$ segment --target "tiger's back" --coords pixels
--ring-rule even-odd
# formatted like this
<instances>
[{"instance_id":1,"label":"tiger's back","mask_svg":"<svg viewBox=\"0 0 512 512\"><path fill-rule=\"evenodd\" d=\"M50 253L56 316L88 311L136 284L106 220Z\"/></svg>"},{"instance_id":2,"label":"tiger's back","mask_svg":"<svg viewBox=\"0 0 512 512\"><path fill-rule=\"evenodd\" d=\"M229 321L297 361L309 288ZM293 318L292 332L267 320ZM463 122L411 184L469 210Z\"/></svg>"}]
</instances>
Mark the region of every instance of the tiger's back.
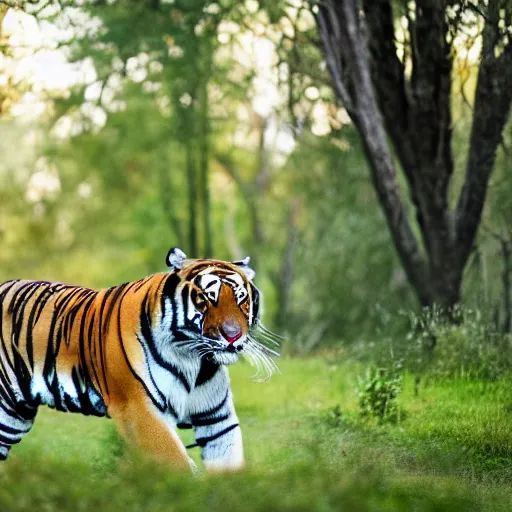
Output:
<instances>
[{"instance_id":1,"label":"tiger's back","mask_svg":"<svg viewBox=\"0 0 512 512\"><path fill-rule=\"evenodd\" d=\"M122 337L122 331L137 332L140 304L144 300L156 300L161 286L167 275L157 274L145 279L98 291L87 288L59 283L21 280L7 282L0 285L0 306L2 322L0 328L0 373L14 391L17 402L37 405L43 403L60 410L100 415L107 413L101 397L109 397L108 382L111 375L108 369L107 360L115 361L122 346L119 339L116 344L114 339ZM84 391L91 393L89 402ZM123 308L123 318L121 323L121 304ZM4 383L3 377L0 383L2 389ZM5 397L6 388L0 396ZM11 401L10 406L17 405Z\"/></svg>"}]
</instances>

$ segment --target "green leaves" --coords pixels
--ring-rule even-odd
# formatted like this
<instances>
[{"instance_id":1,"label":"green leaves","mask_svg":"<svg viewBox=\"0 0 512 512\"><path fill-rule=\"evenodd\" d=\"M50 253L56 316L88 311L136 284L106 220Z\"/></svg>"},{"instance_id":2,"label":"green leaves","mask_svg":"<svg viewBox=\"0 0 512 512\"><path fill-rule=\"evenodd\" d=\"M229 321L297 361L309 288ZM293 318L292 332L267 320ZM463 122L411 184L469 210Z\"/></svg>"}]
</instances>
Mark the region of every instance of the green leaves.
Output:
<instances>
[{"instance_id":1,"label":"green leaves","mask_svg":"<svg viewBox=\"0 0 512 512\"><path fill-rule=\"evenodd\" d=\"M397 400L403 388L403 377L400 366L397 365L390 370L383 368L369 367L366 371L365 375L358 379L358 392L360 414L364 417L376 418L379 423L395 423L405 414L398 405Z\"/></svg>"}]
</instances>

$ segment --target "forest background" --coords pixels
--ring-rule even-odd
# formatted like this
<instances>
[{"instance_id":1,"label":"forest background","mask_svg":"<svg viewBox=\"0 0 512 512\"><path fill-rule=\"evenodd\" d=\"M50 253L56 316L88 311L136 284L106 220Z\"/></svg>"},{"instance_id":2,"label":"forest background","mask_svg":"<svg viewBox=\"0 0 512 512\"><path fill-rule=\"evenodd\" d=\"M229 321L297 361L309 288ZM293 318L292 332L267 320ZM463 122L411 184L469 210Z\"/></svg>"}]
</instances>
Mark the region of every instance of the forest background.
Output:
<instances>
[{"instance_id":1,"label":"forest background","mask_svg":"<svg viewBox=\"0 0 512 512\"><path fill-rule=\"evenodd\" d=\"M325 343L350 343L383 327L387 317L401 311L417 311L419 304L397 252L373 185L361 138L346 109L337 101L312 9L300 3L215 3L195 1L183 3L106 2L26 3L25 13L4 6L2 32L1 139L2 143L0 221L2 244L0 278L38 277L103 287L162 270L167 248L178 245L190 256L234 259L250 255L265 297L266 323L282 332L289 332L292 349L309 350ZM480 311L501 330L510 330L511 179L507 152L512 126L509 122L502 130L478 234L466 263L461 295L462 304ZM462 17L453 45L450 97L453 169L447 202L455 205L466 173L485 18L475 10L461 7ZM395 4L397 55L407 64L407 4ZM396 180L405 211L412 217L411 231L420 232L406 178L398 172Z\"/></svg>"},{"instance_id":2,"label":"forest background","mask_svg":"<svg viewBox=\"0 0 512 512\"><path fill-rule=\"evenodd\" d=\"M283 367L289 369L289 400L301 399L303 416L317 400L325 409L307 425L307 435L318 433L318 421L333 427L326 440L342 432L361 432L357 417L375 415L378 424L406 421L392 403L407 385L418 417L421 406L419 387L446 378L457 388L452 402L443 402L448 412L461 401L475 381L497 386L495 409L485 409L473 440L460 440L453 432L470 428L463 422L442 436L472 450L479 483L491 465L498 468L492 487L510 476L511 434L507 421L512 321L512 123L508 122L512 89L511 4L506 1L466 2L343 2L159 0L34 1L3 0L0 9L0 280L27 278L56 280L93 287L107 287L164 270L166 250L177 245L190 256L238 259L250 255L264 299L264 323L283 336ZM327 368L347 372L341 384L333 377L325 394L314 385ZM487 447L489 419L498 409L503 416L498 435ZM309 375L312 385L302 398L291 391L301 374ZM375 386L387 389L383 410L373 403ZM50 415L40 439L47 440L59 421ZM261 422L270 417L260 402L254 407ZM244 378L235 375L243 397L250 397ZM485 76L495 85L495 94L484 95ZM407 108L417 124L402 125ZM15 481L22 466L14 466L8 477ZM351 481L336 490L350 495ZM347 420L337 404L347 400ZM426 152L420 141L436 139ZM410 168L411 154L417 154L417 168ZM36 452L37 435L26 453ZM296 452L288 444L282 458ZM371 70L373 87L363 80ZM254 459L264 457L253 447ZM419 439L420 426L410 435ZM401 496L401 484L391 494ZM456 476L466 472L456 465ZM367 489L356 486L361 497Z\"/></svg>"}]
</instances>

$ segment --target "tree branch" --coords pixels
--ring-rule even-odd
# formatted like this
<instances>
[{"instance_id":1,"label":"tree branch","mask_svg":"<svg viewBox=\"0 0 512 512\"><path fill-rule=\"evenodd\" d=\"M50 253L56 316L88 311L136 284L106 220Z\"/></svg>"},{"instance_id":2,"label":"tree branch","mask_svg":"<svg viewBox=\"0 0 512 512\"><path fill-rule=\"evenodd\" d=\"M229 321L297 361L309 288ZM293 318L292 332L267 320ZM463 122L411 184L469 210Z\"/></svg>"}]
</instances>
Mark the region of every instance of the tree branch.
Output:
<instances>
[{"instance_id":1,"label":"tree branch","mask_svg":"<svg viewBox=\"0 0 512 512\"><path fill-rule=\"evenodd\" d=\"M401 138L407 134L408 125L407 114L409 108L405 92L404 64L398 59L395 43L395 37L393 11L390 0L362 0L368 27L369 41L369 49L371 57L372 73L374 77L379 79L373 81L379 101L379 105L388 128L393 139ZM388 122L391 118L394 122Z\"/></svg>"},{"instance_id":2,"label":"tree branch","mask_svg":"<svg viewBox=\"0 0 512 512\"><path fill-rule=\"evenodd\" d=\"M334 11L334 7L331 2L326 2L319 11L319 13L315 16L319 30L325 49L326 60L333 82L336 94L344 106L347 112L355 124L357 123L357 113L355 109L349 92L343 80L342 73L342 58L339 44L341 37L341 29L336 15Z\"/></svg>"},{"instance_id":3,"label":"tree branch","mask_svg":"<svg viewBox=\"0 0 512 512\"><path fill-rule=\"evenodd\" d=\"M415 151L425 183L431 190L433 198L442 199L441 204L433 205L434 209L443 211L447 209L446 192L453 170L453 160L451 152L451 136L452 132L450 103L451 99L451 75L452 69L451 46L447 39L449 29L446 17L444 2L433 2L429 0L418 0L416 4L415 21L410 18L410 28L413 66L411 80L412 106L413 110L410 117Z\"/></svg>"},{"instance_id":4,"label":"tree branch","mask_svg":"<svg viewBox=\"0 0 512 512\"><path fill-rule=\"evenodd\" d=\"M366 29L356 0L327 0L318 6L317 21L326 52L331 63L330 68L334 80L344 80L344 90L350 91L356 113L356 125L362 136L365 152L371 168L372 179L398 253L408 277L415 289L422 304L429 304L429 289L427 267L409 223L406 210L401 199L394 166L372 84L367 48ZM338 53L332 51L335 45L343 54L342 62ZM335 27L333 34L326 33L325 27ZM340 71L343 65L347 66L345 75ZM337 87L339 101L344 101Z\"/></svg>"},{"instance_id":5,"label":"tree branch","mask_svg":"<svg viewBox=\"0 0 512 512\"><path fill-rule=\"evenodd\" d=\"M480 221L485 201L489 180L494 166L497 149L502 139L502 133L509 116L512 100L512 45L509 40L499 55L496 46L500 43L499 32L499 5L490 1L483 36L482 52L474 104L474 112L465 182L460 195L456 215L456 231L461 265L465 264L471 252Z\"/></svg>"}]
</instances>

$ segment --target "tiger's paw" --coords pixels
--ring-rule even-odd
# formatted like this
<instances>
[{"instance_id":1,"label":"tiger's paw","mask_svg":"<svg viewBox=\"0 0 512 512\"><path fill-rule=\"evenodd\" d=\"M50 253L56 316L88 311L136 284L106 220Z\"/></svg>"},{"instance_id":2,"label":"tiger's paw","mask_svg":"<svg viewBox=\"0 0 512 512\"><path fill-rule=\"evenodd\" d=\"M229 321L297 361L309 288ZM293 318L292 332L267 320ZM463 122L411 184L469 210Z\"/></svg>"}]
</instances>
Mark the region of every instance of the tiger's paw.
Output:
<instances>
[{"instance_id":1,"label":"tiger's paw","mask_svg":"<svg viewBox=\"0 0 512 512\"><path fill-rule=\"evenodd\" d=\"M245 461L241 460L237 461L229 461L221 459L215 460L205 460L204 463L206 470L210 473L220 473L235 472L243 470L245 467Z\"/></svg>"}]
</instances>

